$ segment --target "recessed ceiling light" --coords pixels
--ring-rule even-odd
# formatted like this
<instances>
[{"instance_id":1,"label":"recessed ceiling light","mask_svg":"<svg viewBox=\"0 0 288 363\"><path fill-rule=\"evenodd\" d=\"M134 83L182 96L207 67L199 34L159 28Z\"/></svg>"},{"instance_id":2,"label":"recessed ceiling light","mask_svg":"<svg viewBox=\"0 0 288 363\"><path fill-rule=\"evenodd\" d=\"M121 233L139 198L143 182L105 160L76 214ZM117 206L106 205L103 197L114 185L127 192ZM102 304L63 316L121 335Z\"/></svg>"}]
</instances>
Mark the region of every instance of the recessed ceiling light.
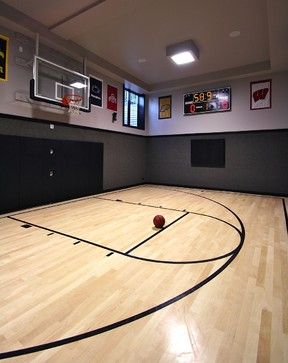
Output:
<instances>
[{"instance_id":1,"label":"recessed ceiling light","mask_svg":"<svg viewBox=\"0 0 288 363\"><path fill-rule=\"evenodd\" d=\"M138 63L144 63L148 61L144 58L139 58L138 61Z\"/></svg>"},{"instance_id":2,"label":"recessed ceiling light","mask_svg":"<svg viewBox=\"0 0 288 363\"><path fill-rule=\"evenodd\" d=\"M186 51L179 53L172 56L171 57L172 60L178 65L180 65L190 63L195 61L195 59L191 53L192 52Z\"/></svg>"},{"instance_id":3,"label":"recessed ceiling light","mask_svg":"<svg viewBox=\"0 0 288 363\"><path fill-rule=\"evenodd\" d=\"M192 40L188 40L183 42L174 44L166 47L166 56L171 58L177 65L181 65L193 62L197 59L199 59L199 51L198 49Z\"/></svg>"},{"instance_id":4,"label":"recessed ceiling light","mask_svg":"<svg viewBox=\"0 0 288 363\"><path fill-rule=\"evenodd\" d=\"M236 31L233 31L228 35L233 38L240 36L240 31L238 30L234 30Z\"/></svg>"}]
</instances>

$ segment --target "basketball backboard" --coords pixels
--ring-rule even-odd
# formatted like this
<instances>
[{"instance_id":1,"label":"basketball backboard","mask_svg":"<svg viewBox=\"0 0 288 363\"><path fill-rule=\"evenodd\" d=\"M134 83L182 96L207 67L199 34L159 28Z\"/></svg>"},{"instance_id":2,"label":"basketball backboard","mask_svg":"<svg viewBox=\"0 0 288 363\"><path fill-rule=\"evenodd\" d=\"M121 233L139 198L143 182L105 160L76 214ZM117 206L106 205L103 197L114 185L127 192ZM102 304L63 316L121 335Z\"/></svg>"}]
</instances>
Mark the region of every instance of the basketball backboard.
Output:
<instances>
[{"instance_id":1,"label":"basketball backboard","mask_svg":"<svg viewBox=\"0 0 288 363\"><path fill-rule=\"evenodd\" d=\"M86 76L80 73L66 68L56 64L38 56L34 56L33 73L33 78L30 85L30 97L35 100L42 101L65 107L69 106L62 102L66 95L74 96L82 100L79 105L81 111L90 112L91 108L90 101L89 77Z\"/></svg>"}]
</instances>

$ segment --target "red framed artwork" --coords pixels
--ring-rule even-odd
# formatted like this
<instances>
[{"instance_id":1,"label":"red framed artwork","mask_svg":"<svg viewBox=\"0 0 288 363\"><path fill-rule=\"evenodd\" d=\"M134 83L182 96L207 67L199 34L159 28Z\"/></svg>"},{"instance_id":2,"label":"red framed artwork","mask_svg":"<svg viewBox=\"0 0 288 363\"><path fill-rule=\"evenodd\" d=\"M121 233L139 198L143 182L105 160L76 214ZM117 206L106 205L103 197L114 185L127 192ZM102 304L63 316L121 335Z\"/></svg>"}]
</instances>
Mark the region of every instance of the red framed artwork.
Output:
<instances>
[{"instance_id":1,"label":"red framed artwork","mask_svg":"<svg viewBox=\"0 0 288 363\"><path fill-rule=\"evenodd\" d=\"M117 111L117 88L109 85L107 85L107 109L114 111Z\"/></svg>"},{"instance_id":2,"label":"red framed artwork","mask_svg":"<svg viewBox=\"0 0 288 363\"><path fill-rule=\"evenodd\" d=\"M268 109L272 107L271 102L271 94L272 88L271 90L272 82L270 78L269 80L265 80L256 82L251 82L250 85L250 110Z\"/></svg>"}]
</instances>

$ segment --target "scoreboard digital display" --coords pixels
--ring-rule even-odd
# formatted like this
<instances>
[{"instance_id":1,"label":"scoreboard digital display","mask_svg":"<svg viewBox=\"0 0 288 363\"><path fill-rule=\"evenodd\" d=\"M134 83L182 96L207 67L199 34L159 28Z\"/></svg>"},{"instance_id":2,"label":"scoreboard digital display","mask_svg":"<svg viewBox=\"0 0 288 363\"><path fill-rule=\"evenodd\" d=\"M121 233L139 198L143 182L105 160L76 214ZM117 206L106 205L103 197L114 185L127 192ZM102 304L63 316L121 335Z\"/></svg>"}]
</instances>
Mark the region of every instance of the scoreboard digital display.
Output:
<instances>
[{"instance_id":1,"label":"scoreboard digital display","mask_svg":"<svg viewBox=\"0 0 288 363\"><path fill-rule=\"evenodd\" d=\"M192 93L188 93L184 95L184 115L193 115L209 113L231 111L231 87L224 87L226 88L221 88Z\"/></svg>"}]
</instances>

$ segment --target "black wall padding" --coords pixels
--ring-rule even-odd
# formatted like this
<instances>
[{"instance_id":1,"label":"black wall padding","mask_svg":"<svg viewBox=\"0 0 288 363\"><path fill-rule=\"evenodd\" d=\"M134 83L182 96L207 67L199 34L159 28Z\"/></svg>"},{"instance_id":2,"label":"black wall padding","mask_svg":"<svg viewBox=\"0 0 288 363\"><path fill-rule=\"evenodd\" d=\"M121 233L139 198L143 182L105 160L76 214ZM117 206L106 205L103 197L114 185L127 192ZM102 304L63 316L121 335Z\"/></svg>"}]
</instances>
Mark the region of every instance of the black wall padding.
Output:
<instances>
[{"instance_id":1,"label":"black wall padding","mask_svg":"<svg viewBox=\"0 0 288 363\"><path fill-rule=\"evenodd\" d=\"M288 130L268 130L264 131L221 133L213 134L162 136L149 138L147 158L147 180L151 183L175 185L224 190L239 191L266 194L288 195ZM191 166L191 141L200 139L225 139L225 168Z\"/></svg>"},{"instance_id":2,"label":"black wall padding","mask_svg":"<svg viewBox=\"0 0 288 363\"><path fill-rule=\"evenodd\" d=\"M225 167L225 139L201 139L197 140L191 140L191 166L204 167Z\"/></svg>"},{"instance_id":3,"label":"black wall padding","mask_svg":"<svg viewBox=\"0 0 288 363\"><path fill-rule=\"evenodd\" d=\"M1 171L0 209L0 213L41 205L99 193L103 191L103 143L55 140L8 136L0 136L0 149L1 153L0 162Z\"/></svg>"},{"instance_id":4,"label":"black wall padding","mask_svg":"<svg viewBox=\"0 0 288 363\"><path fill-rule=\"evenodd\" d=\"M20 173L20 138L13 136L4 136L0 135L0 212L4 212L19 209L20 204L19 203Z\"/></svg>"}]
</instances>

